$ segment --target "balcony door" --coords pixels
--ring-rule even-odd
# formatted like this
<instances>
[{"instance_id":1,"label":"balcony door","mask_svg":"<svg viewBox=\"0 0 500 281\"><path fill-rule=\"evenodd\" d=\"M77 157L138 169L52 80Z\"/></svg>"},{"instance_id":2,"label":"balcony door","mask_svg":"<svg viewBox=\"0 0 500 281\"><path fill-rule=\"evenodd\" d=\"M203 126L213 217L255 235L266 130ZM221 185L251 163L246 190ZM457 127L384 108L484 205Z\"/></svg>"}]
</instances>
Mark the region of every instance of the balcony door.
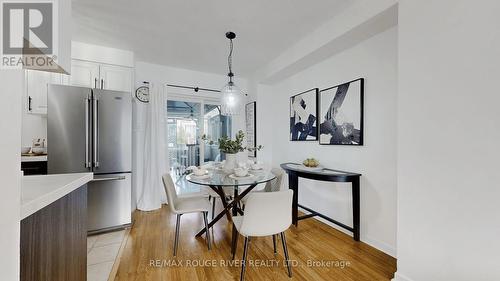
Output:
<instances>
[{"instance_id":1,"label":"balcony door","mask_svg":"<svg viewBox=\"0 0 500 281\"><path fill-rule=\"evenodd\" d=\"M218 139L223 136L231 135L231 118L220 114L220 105L214 100L199 98L176 96L168 97L167 106L168 145L170 166L174 173L182 174L187 167L192 166L198 166L203 163L211 161L221 161L224 157L220 152L218 148ZM201 140L201 136L205 134L210 141L205 141Z\"/></svg>"}]
</instances>

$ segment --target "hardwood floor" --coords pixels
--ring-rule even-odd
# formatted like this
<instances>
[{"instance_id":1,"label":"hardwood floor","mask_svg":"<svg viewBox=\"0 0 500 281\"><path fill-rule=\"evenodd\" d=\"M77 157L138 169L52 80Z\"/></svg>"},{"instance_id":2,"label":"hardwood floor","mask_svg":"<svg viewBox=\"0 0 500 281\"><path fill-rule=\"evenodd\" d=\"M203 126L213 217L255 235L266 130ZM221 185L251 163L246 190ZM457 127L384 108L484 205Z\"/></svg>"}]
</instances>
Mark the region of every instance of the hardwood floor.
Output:
<instances>
[{"instance_id":1,"label":"hardwood floor","mask_svg":"<svg viewBox=\"0 0 500 281\"><path fill-rule=\"evenodd\" d=\"M175 217L165 204L161 210L150 212L135 211L133 226L123 252L115 281L132 281L147 280L156 281L179 280L238 280L242 264L230 265L231 260L230 253L231 228L226 219L217 223L212 232L214 238L211 251L207 250L205 236L195 238L195 234L203 225L203 219L201 214L182 215L179 246L177 257L173 257L173 242L175 227ZM273 255L272 237L254 238L250 241L248 257L249 261L245 277L247 281L258 280L376 280L390 280L396 270L396 260L364 243L355 241L349 236L314 219L301 220L298 228L291 226L286 235L290 257L295 262L292 279L288 278L286 268L283 263L283 249L278 238L278 255ZM240 261L243 251L243 239L239 238L236 260Z\"/></svg>"}]
</instances>

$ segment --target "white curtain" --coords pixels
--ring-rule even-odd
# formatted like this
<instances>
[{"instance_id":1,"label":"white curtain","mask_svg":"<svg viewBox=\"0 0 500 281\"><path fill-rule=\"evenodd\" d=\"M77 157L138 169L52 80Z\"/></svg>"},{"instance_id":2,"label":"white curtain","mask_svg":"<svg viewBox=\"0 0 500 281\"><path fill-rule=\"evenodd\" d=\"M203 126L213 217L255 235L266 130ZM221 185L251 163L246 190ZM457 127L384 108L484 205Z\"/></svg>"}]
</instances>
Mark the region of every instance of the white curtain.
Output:
<instances>
[{"instance_id":1,"label":"white curtain","mask_svg":"<svg viewBox=\"0 0 500 281\"><path fill-rule=\"evenodd\" d=\"M139 152L143 157L137 161L142 161L142 173L138 173L137 188L137 209L144 211L151 211L161 208L161 205L166 202L166 194L163 187L162 179L162 175L169 172L168 152L167 143L167 98L166 87L160 84L151 83L150 90L149 102L146 107L145 114L145 120L144 141L141 154L141 147L138 147Z\"/></svg>"}]
</instances>

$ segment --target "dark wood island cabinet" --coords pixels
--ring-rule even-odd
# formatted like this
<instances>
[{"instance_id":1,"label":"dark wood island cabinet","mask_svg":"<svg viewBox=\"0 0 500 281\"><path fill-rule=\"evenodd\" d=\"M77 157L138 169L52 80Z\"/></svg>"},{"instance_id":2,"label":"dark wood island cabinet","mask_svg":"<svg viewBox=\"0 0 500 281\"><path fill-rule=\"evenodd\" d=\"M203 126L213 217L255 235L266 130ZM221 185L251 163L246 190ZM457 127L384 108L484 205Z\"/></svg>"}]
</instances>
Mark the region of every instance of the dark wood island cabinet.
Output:
<instances>
[{"instance_id":1,"label":"dark wood island cabinet","mask_svg":"<svg viewBox=\"0 0 500 281\"><path fill-rule=\"evenodd\" d=\"M57 200L25 218L21 222L21 237L20 245L21 261L20 266L21 272L20 281L86 281L87 275L87 186L83 185Z\"/></svg>"}]
</instances>

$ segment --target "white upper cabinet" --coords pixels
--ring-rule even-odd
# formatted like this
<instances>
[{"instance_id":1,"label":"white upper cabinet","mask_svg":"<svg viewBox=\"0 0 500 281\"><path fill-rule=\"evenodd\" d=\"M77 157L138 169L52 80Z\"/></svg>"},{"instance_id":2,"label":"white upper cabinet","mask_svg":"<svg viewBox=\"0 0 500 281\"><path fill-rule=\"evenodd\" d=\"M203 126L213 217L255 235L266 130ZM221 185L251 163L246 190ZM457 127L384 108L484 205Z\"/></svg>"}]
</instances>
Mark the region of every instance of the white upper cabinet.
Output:
<instances>
[{"instance_id":1,"label":"white upper cabinet","mask_svg":"<svg viewBox=\"0 0 500 281\"><path fill-rule=\"evenodd\" d=\"M26 84L26 109L28 113L37 114L41 114L43 115L47 113L47 102L48 84L62 84L62 74L32 70L26 70L26 74L25 78Z\"/></svg>"},{"instance_id":2,"label":"white upper cabinet","mask_svg":"<svg viewBox=\"0 0 500 281\"><path fill-rule=\"evenodd\" d=\"M108 90L120 91L131 92L132 90L133 74L131 68L111 65L100 65L100 88Z\"/></svg>"},{"instance_id":3,"label":"white upper cabinet","mask_svg":"<svg viewBox=\"0 0 500 281\"><path fill-rule=\"evenodd\" d=\"M134 56L132 52L111 48L93 45L77 42L71 43L71 71L70 75L52 72L46 72L31 70L26 70L26 93L25 97L26 109L28 113L37 114L47 114L47 102L48 84L59 84L118 91L133 92Z\"/></svg>"},{"instance_id":4,"label":"white upper cabinet","mask_svg":"<svg viewBox=\"0 0 500 281\"><path fill-rule=\"evenodd\" d=\"M99 76L99 64L92 62L77 60L72 60L71 67L71 74L69 77L69 84L75 86L85 87L92 88L96 88L100 86L98 86Z\"/></svg>"},{"instance_id":5,"label":"white upper cabinet","mask_svg":"<svg viewBox=\"0 0 500 281\"><path fill-rule=\"evenodd\" d=\"M110 90L132 92L133 76L133 68L104 64L93 62L77 60L72 60L72 73L70 77L70 85L77 86Z\"/></svg>"}]
</instances>

